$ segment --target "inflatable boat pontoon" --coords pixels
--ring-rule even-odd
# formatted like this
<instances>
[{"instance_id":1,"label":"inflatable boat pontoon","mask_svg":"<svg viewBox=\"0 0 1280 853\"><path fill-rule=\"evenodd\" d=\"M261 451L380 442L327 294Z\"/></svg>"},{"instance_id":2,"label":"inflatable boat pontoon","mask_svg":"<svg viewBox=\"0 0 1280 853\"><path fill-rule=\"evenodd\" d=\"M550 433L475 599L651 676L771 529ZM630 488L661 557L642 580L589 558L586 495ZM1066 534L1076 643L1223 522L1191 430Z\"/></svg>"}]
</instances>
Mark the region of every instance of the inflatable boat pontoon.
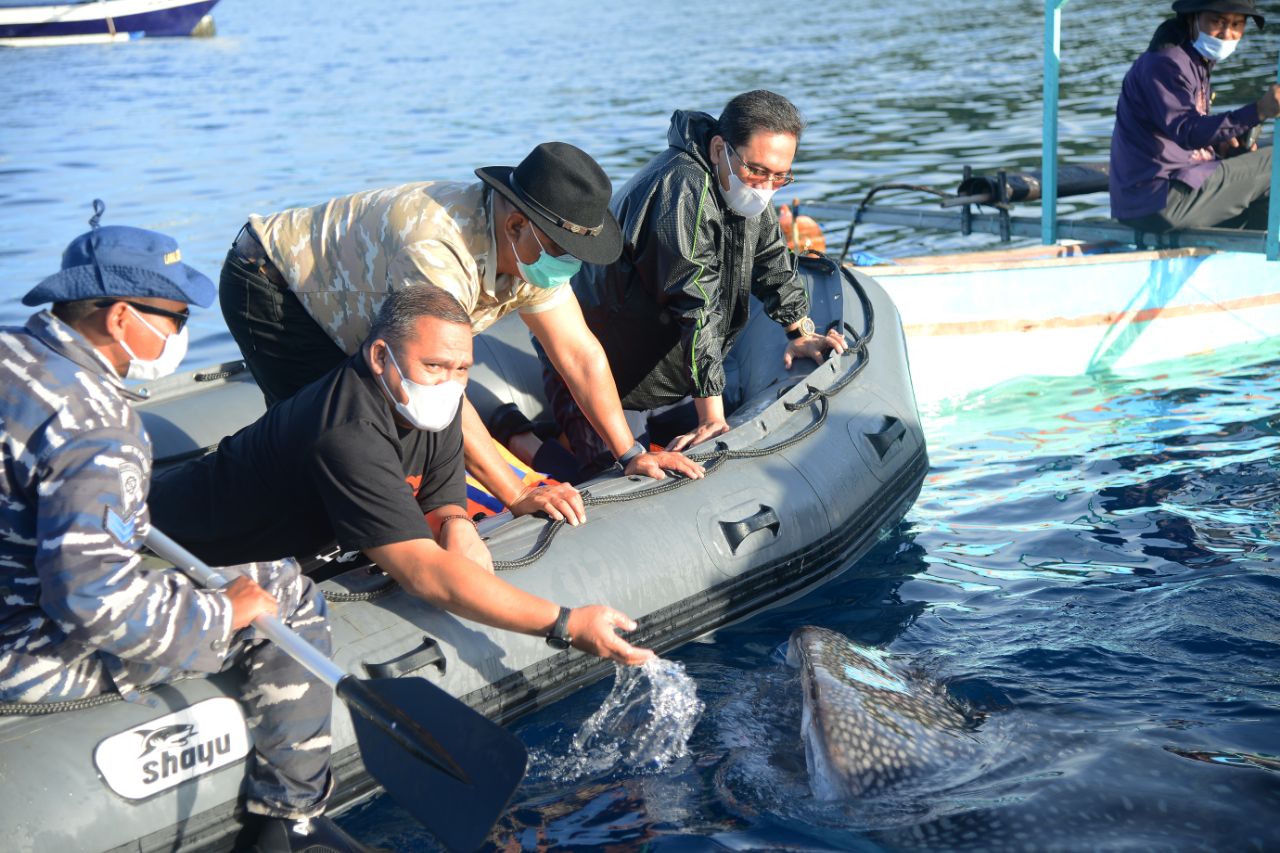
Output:
<instances>
[{"instance_id":1,"label":"inflatable boat pontoon","mask_svg":"<svg viewBox=\"0 0 1280 853\"><path fill-rule=\"evenodd\" d=\"M632 641L663 652L725 624L795 597L850 567L907 512L919 491L928 464L899 317L891 301L872 279L819 258L804 258L800 266L812 297L811 315L818 327L839 323L852 344L848 353L819 366L807 360L788 372L781 365L786 336L756 306L727 366L732 431L694 451L709 471L703 480L606 477L585 485L590 521L577 529L534 517L498 516L480 523L501 574L512 583L564 605L606 602L640 621ZM233 675L182 680L144 694L149 705L107 697L53 707L0 707L0 821L9 851L185 851L226 849L238 827L237 804L248 741L238 704L228 698ZM573 650L556 652L540 640L464 621L403 593L373 566L331 561L319 576L331 606L336 662L359 676L422 676L495 720L509 723L611 673L613 665ZM242 364L235 363L154 382L142 410L160 465L200 453L262 413L262 397ZM515 402L529 417L545 417L540 369L523 325L511 317L478 338L468 393L483 416L503 402ZM330 811L337 811L377 790L360 761L347 710L340 702L334 716L334 761L339 784Z\"/></svg>"}]
</instances>

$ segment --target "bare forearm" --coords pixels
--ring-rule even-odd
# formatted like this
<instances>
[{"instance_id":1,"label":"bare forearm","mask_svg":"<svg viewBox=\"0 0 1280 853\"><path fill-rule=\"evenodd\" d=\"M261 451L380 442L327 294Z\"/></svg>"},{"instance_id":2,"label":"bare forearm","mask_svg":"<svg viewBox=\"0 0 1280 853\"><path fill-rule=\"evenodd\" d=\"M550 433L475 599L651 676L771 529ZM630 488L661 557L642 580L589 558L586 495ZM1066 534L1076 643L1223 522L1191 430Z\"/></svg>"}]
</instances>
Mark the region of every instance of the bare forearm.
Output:
<instances>
[{"instance_id":1,"label":"bare forearm","mask_svg":"<svg viewBox=\"0 0 1280 853\"><path fill-rule=\"evenodd\" d=\"M559 609L556 604L526 592L487 572L470 560L439 548L434 542L418 540L370 549L366 553L380 567L391 575L406 591L450 613L494 627L532 635L545 635L555 622Z\"/></svg>"},{"instance_id":2,"label":"bare forearm","mask_svg":"<svg viewBox=\"0 0 1280 853\"><path fill-rule=\"evenodd\" d=\"M593 338L590 345L584 345L580 351L571 354L556 366L582 412L616 457L620 456L632 447L635 441L622 410L619 396L605 354Z\"/></svg>"},{"instance_id":3,"label":"bare forearm","mask_svg":"<svg viewBox=\"0 0 1280 853\"><path fill-rule=\"evenodd\" d=\"M709 397L695 398L693 400L699 423L703 424L715 421L724 421L725 417L722 397L718 395Z\"/></svg>"},{"instance_id":4,"label":"bare forearm","mask_svg":"<svg viewBox=\"0 0 1280 853\"><path fill-rule=\"evenodd\" d=\"M467 470L485 489L504 505L509 505L520 495L523 485L497 450L481 418L470 402L464 398L462 423L464 456Z\"/></svg>"}]
</instances>

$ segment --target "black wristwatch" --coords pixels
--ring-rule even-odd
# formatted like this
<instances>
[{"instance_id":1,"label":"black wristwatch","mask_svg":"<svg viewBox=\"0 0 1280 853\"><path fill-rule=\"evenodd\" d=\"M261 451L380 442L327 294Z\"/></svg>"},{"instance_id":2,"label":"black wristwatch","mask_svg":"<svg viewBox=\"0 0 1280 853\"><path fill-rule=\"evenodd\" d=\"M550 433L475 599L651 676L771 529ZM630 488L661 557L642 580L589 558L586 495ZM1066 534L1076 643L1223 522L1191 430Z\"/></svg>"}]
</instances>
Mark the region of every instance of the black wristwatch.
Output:
<instances>
[{"instance_id":1,"label":"black wristwatch","mask_svg":"<svg viewBox=\"0 0 1280 853\"><path fill-rule=\"evenodd\" d=\"M563 650L571 647L572 638L568 632L568 623L571 612L570 608L561 606L556 620L551 630L545 638L547 645L558 650Z\"/></svg>"},{"instance_id":2,"label":"black wristwatch","mask_svg":"<svg viewBox=\"0 0 1280 853\"><path fill-rule=\"evenodd\" d=\"M795 328L786 332L787 339L794 340L807 336L815 335L815 326L811 318L806 316L799 321L799 325Z\"/></svg>"}]
</instances>

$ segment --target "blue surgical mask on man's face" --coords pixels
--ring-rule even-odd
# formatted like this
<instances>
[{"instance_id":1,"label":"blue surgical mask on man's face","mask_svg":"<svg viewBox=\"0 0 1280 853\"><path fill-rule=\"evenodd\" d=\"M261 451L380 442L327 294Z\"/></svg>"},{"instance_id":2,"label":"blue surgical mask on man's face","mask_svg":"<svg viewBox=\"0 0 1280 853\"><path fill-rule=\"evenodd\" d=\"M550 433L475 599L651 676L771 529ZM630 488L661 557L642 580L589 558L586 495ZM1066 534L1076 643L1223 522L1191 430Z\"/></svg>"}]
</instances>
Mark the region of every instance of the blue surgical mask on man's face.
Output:
<instances>
[{"instance_id":1,"label":"blue surgical mask on man's face","mask_svg":"<svg viewBox=\"0 0 1280 853\"><path fill-rule=\"evenodd\" d=\"M1228 40L1219 39L1200 31L1193 44L1196 50L1207 59L1217 62L1223 61L1229 57L1240 43L1240 39Z\"/></svg>"},{"instance_id":2,"label":"blue surgical mask on man's face","mask_svg":"<svg viewBox=\"0 0 1280 853\"><path fill-rule=\"evenodd\" d=\"M518 269L523 280L537 287L547 289L570 283L570 279L580 270L582 261L567 254L558 257L549 254L542 245L535 229L534 236L540 248L539 257L531 264L525 264L520 258L514 242L509 240L517 262Z\"/></svg>"}]
</instances>

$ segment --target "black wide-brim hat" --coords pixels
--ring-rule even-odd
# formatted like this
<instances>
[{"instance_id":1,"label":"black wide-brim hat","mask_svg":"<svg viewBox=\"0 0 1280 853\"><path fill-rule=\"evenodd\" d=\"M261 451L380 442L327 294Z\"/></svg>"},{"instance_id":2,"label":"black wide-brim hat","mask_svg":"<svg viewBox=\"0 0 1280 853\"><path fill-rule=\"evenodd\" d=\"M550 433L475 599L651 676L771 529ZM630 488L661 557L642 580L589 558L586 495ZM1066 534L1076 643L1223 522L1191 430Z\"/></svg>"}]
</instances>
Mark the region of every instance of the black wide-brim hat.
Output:
<instances>
[{"instance_id":1,"label":"black wide-brim hat","mask_svg":"<svg viewBox=\"0 0 1280 853\"><path fill-rule=\"evenodd\" d=\"M612 193L612 185L602 168L587 154L573 145L562 142L548 142L538 145L517 167L493 166L476 169L475 174L488 185L501 194L569 254L587 263L610 264L622 253L622 235L618 224L608 207Z\"/></svg>"},{"instance_id":2,"label":"black wide-brim hat","mask_svg":"<svg viewBox=\"0 0 1280 853\"><path fill-rule=\"evenodd\" d=\"M1202 12L1216 12L1226 14L1241 14L1252 17L1258 28L1262 29L1265 25L1265 18L1259 11L1255 0L1176 0L1172 4L1172 11L1178 15Z\"/></svg>"},{"instance_id":3,"label":"black wide-brim hat","mask_svg":"<svg viewBox=\"0 0 1280 853\"><path fill-rule=\"evenodd\" d=\"M68 302L97 298L161 298L204 307L210 306L216 297L216 288L207 277L181 261L181 253L175 240L157 232L126 226L104 226L94 228L74 239L63 253L61 270L43 280L22 298L23 305L34 306L51 302Z\"/></svg>"}]
</instances>

